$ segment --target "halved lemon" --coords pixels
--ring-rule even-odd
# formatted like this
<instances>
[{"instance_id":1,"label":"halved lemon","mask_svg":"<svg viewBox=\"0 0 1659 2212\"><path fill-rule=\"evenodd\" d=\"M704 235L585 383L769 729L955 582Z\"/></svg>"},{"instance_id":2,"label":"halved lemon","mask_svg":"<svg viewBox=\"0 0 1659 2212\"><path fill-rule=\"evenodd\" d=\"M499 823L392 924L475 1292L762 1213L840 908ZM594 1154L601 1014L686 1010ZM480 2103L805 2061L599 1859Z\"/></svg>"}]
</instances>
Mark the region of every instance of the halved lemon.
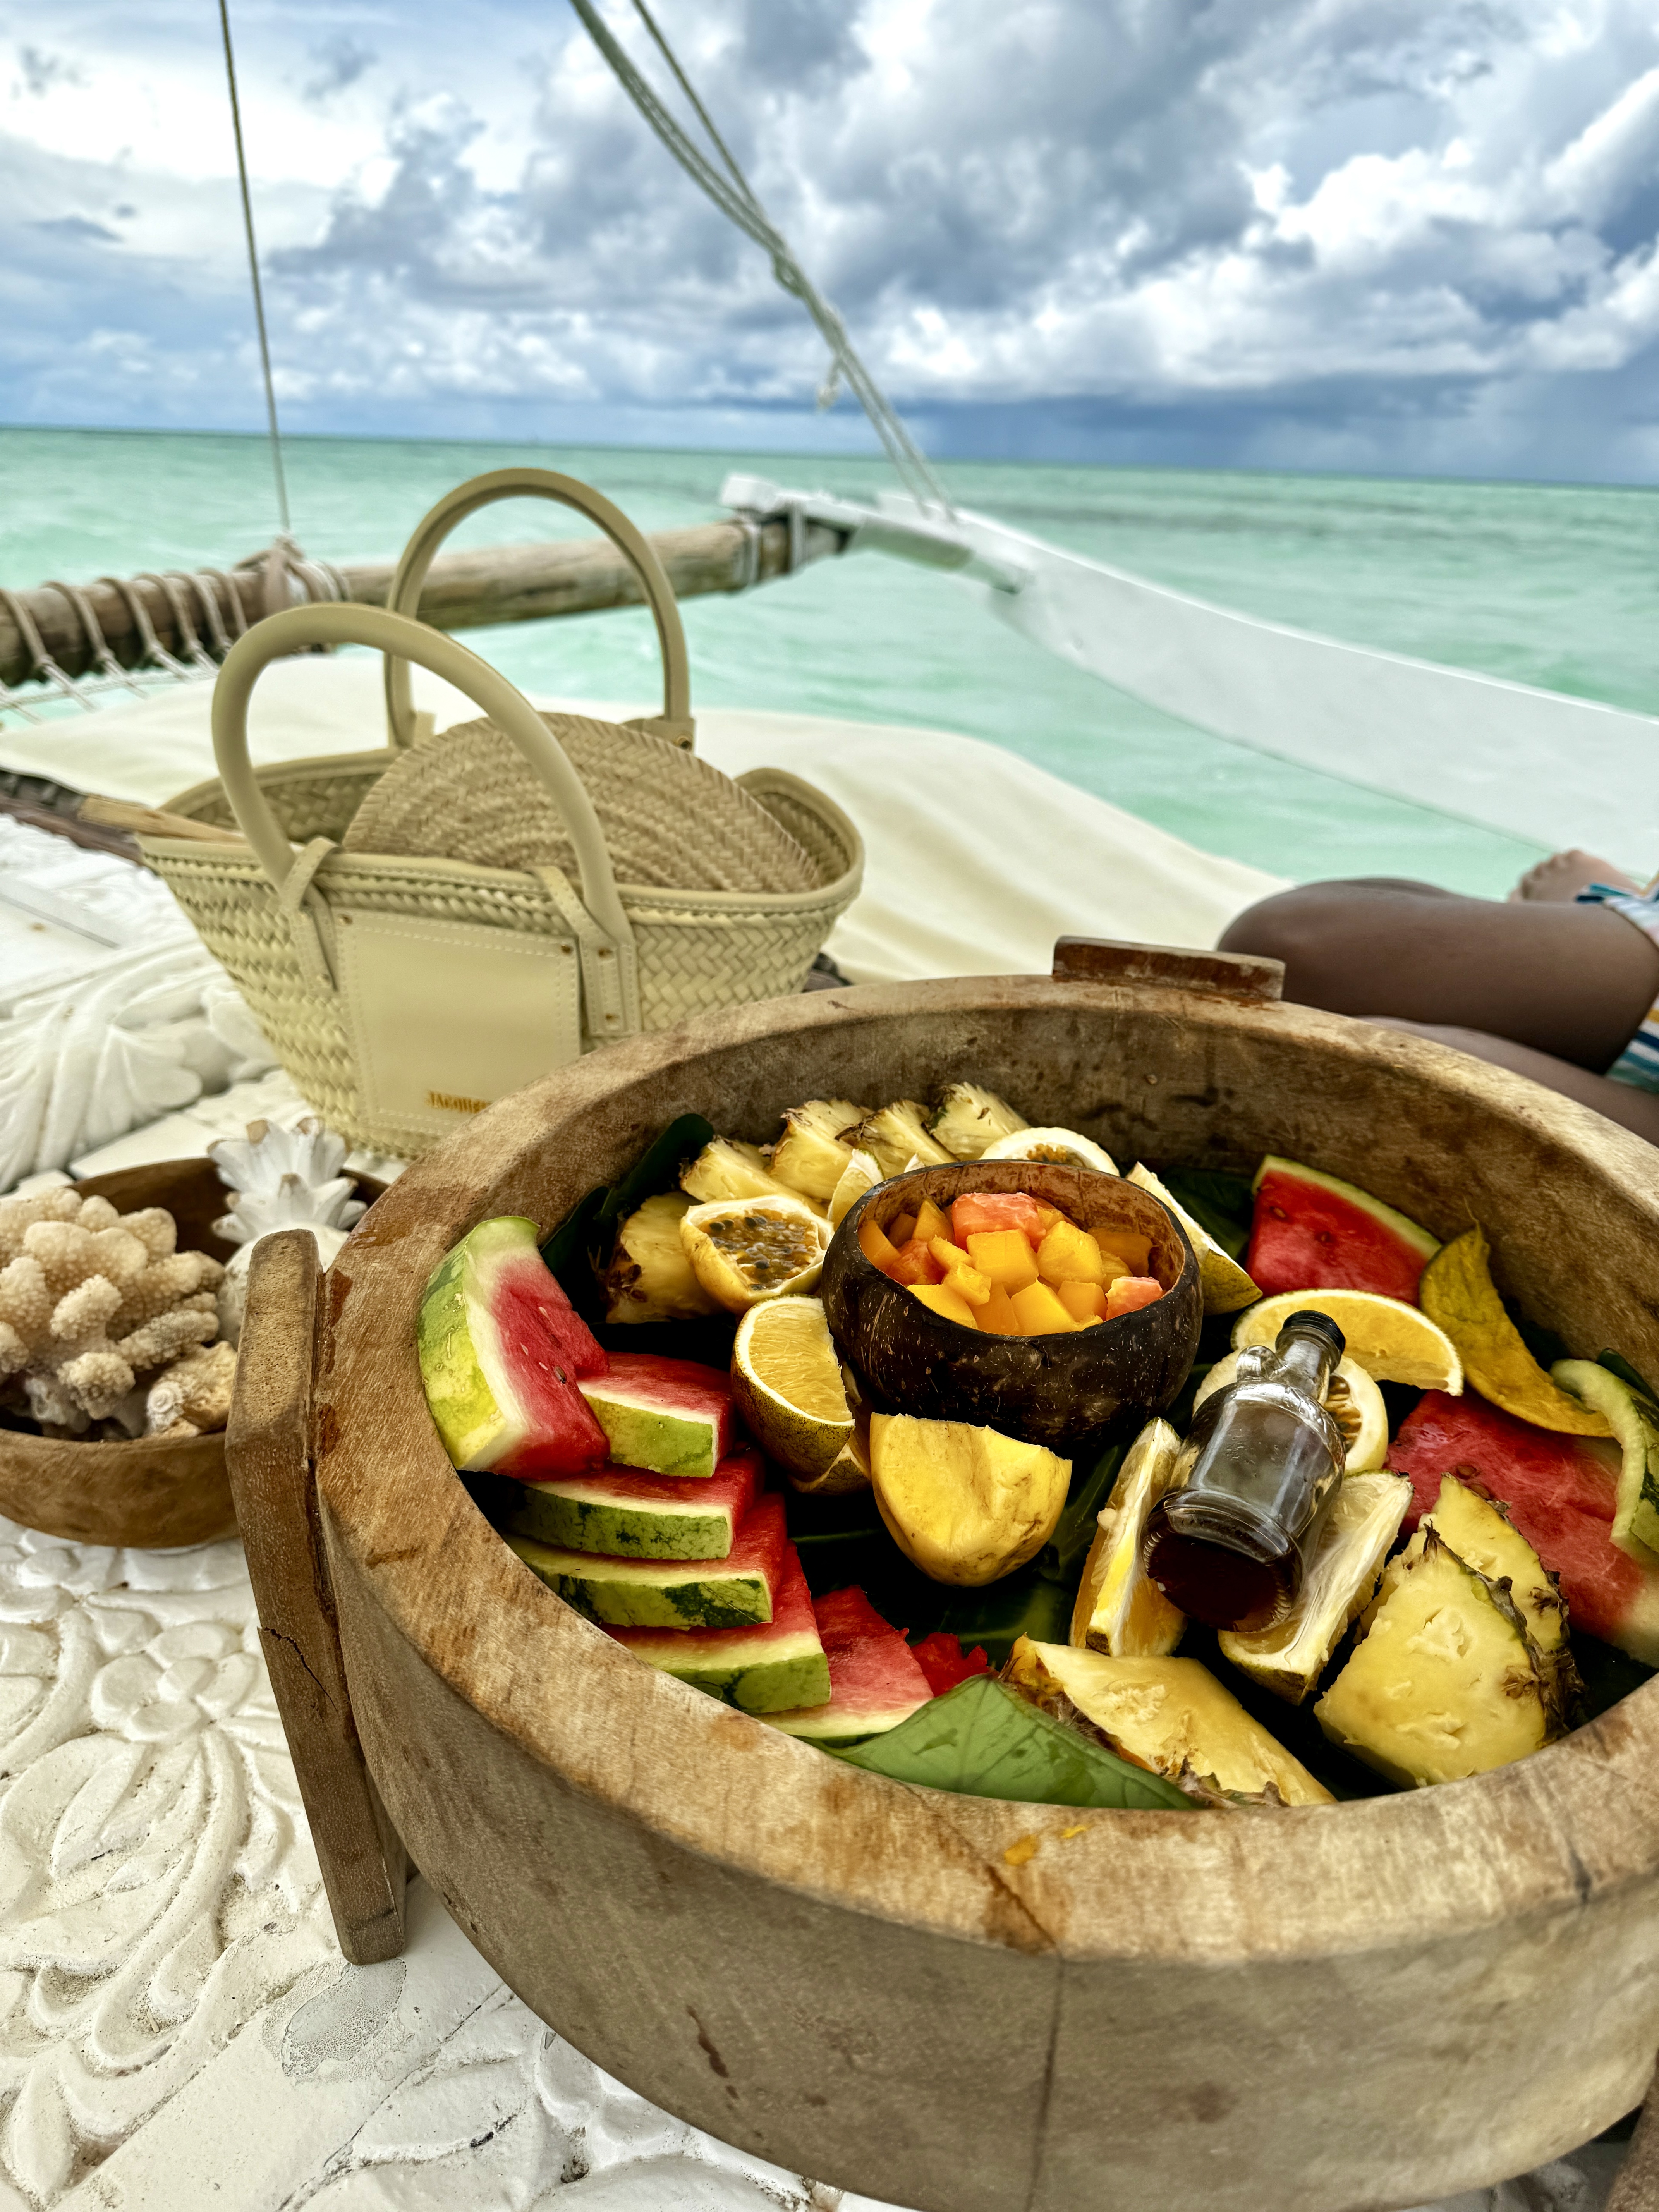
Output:
<instances>
[{"instance_id":1,"label":"halved lemon","mask_svg":"<svg viewBox=\"0 0 1659 2212\"><path fill-rule=\"evenodd\" d=\"M1462 1395L1465 1382L1461 1358L1450 1338L1416 1307L1375 1293L1339 1289L1321 1289L1281 1294L1244 1310L1231 1333L1234 1350L1274 1342L1284 1322L1294 1313L1308 1310L1325 1314L1343 1330L1348 1356L1373 1379Z\"/></svg>"},{"instance_id":2,"label":"halved lemon","mask_svg":"<svg viewBox=\"0 0 1659 2212\"><path fill-rule=\"evenodd\" d=\"M752 1437L800 1486L829 1489L830 1474L840 1474L835 1489L856 1487L868 1480L867 1459L859 1470L855 1419L842 1378L841 1364L820 1300L789 1295L755 1305L744 1316L734 1339L731 1370L733 1399Z\"/></svg>"},{"instance_id":3,"label":"halved lemon","mask_svg":"<svg viewBox=\"0 0 1659 2212\"><path fill-rule=\"evenodd\" d=\"M1346 1451L1345 1474L1379 1471L1383 1467L1389 1438L1387 1410L1376 1382L1356 1360L1345 1354L1331 1378L1325 1402L1344 1437ZM1217 1362L1204 1379L1194 1398L1194 1413L1213 1394L1235 1380L1239 1355L1236 1351Z\"/></svg>"},{"instance_id":4,"label":"halved lemon","mask_svg":"<svg viewBox=\"0 0 1659 2212\"><path fill-rule=\"evenodd\" d=\"M763 1301L811 1291L817 1282L831 1232L828 1222L799 1197L770 1195L716 1201L691 1207L680 1220L680 1238L693 1271L706 1292L729 1311L742 1313Z\"/></svg>"}]
</instances>

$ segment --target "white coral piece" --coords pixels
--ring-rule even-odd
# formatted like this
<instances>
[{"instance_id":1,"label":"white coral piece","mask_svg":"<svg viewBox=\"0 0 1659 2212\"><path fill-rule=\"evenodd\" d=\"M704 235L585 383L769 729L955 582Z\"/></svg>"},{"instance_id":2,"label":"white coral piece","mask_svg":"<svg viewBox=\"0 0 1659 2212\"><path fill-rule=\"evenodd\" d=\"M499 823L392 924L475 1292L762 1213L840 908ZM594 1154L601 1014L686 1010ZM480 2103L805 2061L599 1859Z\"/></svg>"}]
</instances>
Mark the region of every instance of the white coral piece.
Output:
<instances>
[{"instance_id":1,"label":"white coral piece","mask_svg":"<svg viewBox=\"0 0 1659 2212\"><path fill-rule=\"evenodd\" d=\"M112 1420L130 1430L129 1406L141 1378L213 1340L219 1331L215 1297L224 1269L204 1253L175 1251L176 1225L161 1208L121 1217L108 1200L62 1189L0 1203L0 1398L52 1431L84 1435L94 1424Z\"/></svg>"},{"instance_id":2,"label":"white coral piece","mask_svg":"<svg viewBox=\"0 0 1659 2212\"><path fill-rule=\"evenodd\" d=\"M217 1233L240 1248L228 1264L217 1300L221 1339L232 1345L239 1344L252 1247L262 1237L287 1227L309 1227L314 1235L322 1267L331 1265L366 1205L352 1197L356 1180L340 1172L347 1152L346 1141L313 1116L289 1128L262 1121L249 1125L245 1139L220 1139L207 1148L222 1181L235 1193L229 1211L213 1224Z\"/></svg>"}]
</instances>

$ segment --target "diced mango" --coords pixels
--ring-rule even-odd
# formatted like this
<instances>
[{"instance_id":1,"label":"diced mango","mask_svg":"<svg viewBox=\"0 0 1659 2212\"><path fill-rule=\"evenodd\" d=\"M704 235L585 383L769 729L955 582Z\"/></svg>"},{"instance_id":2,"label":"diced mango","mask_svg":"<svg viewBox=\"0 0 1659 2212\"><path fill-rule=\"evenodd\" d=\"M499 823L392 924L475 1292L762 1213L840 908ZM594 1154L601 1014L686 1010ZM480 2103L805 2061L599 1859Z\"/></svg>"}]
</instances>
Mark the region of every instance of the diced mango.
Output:
<instances>
[{"instance_id":1,"label":"diced mango","mask_svg":"<svg viewBox=\"0 0 1659 2212\"><path fill-rule=\"evenodd\" d=\"M896 1248L901 1248L914 1238L916 1233L916 1217L906 1212L895 1218L889 1226L886 1233Z\"/></svg>"},{"instance_id":2,"label":"diced mango","mask_svg":"<svg viewBox=\"0 0 1659 2212\"><path fill-rule=\"evenodd\" d=\"M1108 1226L1097 1228L1094 1233L1097 1243L1103 1252L1115 1254L1126 1263L1133 1273L1141 1276L1146 1275L1150 1260L1150 1240L1146 1236L1124 1228Z\"/></svg>"},{"instance_id":3,"label":"diced mango","mask_svg":"<svg viewBox=\"0 0 1659 2212\"><path fill-rule=\"evenodd\" d=\"M1011 1304L1023 1335L1038 1335L1074 1332L1079 1325L1049 1286L1040 1282L1031 1283L1011 1294Z\"/></svg>"},{"instance_id":4,"label":"diced mango","mask_svg":"<svg viewBox=\"0 0 1659 2212\"><path fill-rule=\"evenodd\" d=\"M1036 1201L1023 1192L966 1194L954 1201L951 1207L952 1237L957 1243L965 1245L970 1235L1012 1229L1022 1231L1034 1248L1047 1227L1042 1212L1052 1213L1052 1208L1040 1211Z\"/></svg>"},{"instance_id":5,"label":"diced mango","mask_svg":"<svg viewBox=\"0 0 1659 2212\"><path fill-rule=\"evenodd\" d=\"M1036 1255L1039 1277L1054 1285L1067 1280L1096 1285L1104 1279L1104 1265L1101 1249L1091 1234L1063 1219L1048 1228Z\"/></svg>"},{"instance_id":6,"label":"diced mango","mask_svg":"<svg viewBox=\"0 0 1659 2212\"><path fill-rule=\"evenodd\" d=\"M994 1288L988 1279L969 1264L947 1268L945 1279L945 1285L952 1289L976 1310L988 1301ZM943 1240L935 1240L935 1254Z\"/></svg>"},{"instance_id":7,"label":"diced mango","mask_svg":"<svg viewBox=\"0 0 1659 2212\"><path fill-rule=\"evenodd\" d=\"M976 1326L974 1308L946 1284L929 1284L919 1283L912 1285L912 1295L937 1315L971 1328Z\"/></svg>"},{"instance_id":8,"label":"diced mango","mask_svg":"<svg viewBox=\"0 0 1659 2212\"><path fill-rule=\"evenodd\" d=\"M1031 1202L1036 1212L1044 1233L1056 1224L1067 1218L1061 1211L1040 1200L1032 1198Z\"/></svg>"},{"instance_id":9,"label":"diced mango","mask_svg":"<svg viewBox=\"0 0 1659 2212\"><path fill-rule=\"evenodd\" d=\"M993 1285L987 1302L975 1310L975 1323L981 1332L1012 1335L1024 1334L1007 1292L1001 1285Z\"/></svg>"},{"instance_id":10,"label":"diced mango","mask_svg":"<svg viewBox=\"0 0 1659 2212\"><path fill-rule=\"evenodd\" d=\"M945 1271L933 1256L927 1245L919 1237L910 1240L898 1250L893 1264L887 1271L893 1280L907 1285L940 1284Z\"/></svg>"},{"instance_id":11,"label":"diced mango","mask_svg":"<svg viewBox=\"0 0 1659 2212\"><path fill-rule=\"evenodd\" d=\"M969 1233L966 1244L971 1264L993 1284L1000 1284L1011 1293L1036 1281L1038 1266L1030 1243L1020 1228L1008 1228Z\"/></svg>"},{"instance_id":12,"label":"diced mango","mask_svg":"<svg viewBox=\"0 0 1659 2212\"><path fill-rule=\"evenodd\" d=\"M930 1200L924 1200L916 1217L915 1236L930 1243L936 1237L950 1237L951 1233L951 1222L943 1211Z\"/></svg>"},{"instance_id":13,"label":"diced mango","mask_svg":"<svg viewBox=\"0 0 1659 2212\"><path fill-rule=\"evenodd\" d=\"M970 1256L966 1249L955 1244L948 1237L941 1236L930 1239L929 1249L933 1256L948 1273L955 1267L972 1266Z\"/></svg>"},{"instance_id":14,"label":"diced mango","mask_svg":"<svg viewBox=\"0 0 1659 2212\"><path fill-rule=\"evenodd\" d=\"M1107 1293L1100 1283L1073 1279L1059 1282L1053 1286L1062 1305L1075 1322L1081 1325L1105 1318L1107 1312Z\"/></svg>"},{"instance_id":15,"label":"diced mango","mask_svg":"<svg viewBox=\"0 0 1659 2212\"><path fill-rule=\"evenodd\" d=\"M1113 1319L1149 1305L1163 1297L1163 1288L1155 1277L1131 1275L1115 1279L1107 1291L1107 1319Z\"/></svg>"},{"instance_id":16,"label":"diced mango","mask_svg":"<svg viewBox=\"0 0 1659 2212\"><path fill-rule=\"evenodd\" d=\"M866 1213L860 1220L857 1235L860 1248L872 1264L885 1273L890 1272L898 1257L898 1250L879 1225Z\"/></svg>"}]
</instances>

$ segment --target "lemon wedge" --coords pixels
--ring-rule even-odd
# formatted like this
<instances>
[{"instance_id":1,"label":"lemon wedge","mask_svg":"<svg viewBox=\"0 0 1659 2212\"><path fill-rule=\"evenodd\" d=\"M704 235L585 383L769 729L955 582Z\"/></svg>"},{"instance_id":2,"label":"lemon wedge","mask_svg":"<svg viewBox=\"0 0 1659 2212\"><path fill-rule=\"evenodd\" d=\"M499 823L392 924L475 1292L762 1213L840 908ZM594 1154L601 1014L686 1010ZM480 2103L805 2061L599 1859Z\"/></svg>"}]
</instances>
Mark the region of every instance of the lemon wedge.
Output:
<instances>
[{"instance_id":1,"label":"lemon wedge","mask_svg":"<svg viewBox=\"0 0 1659 2212\"><path fill-rule=\"evenodd\" d=\"M868 1480L867 1461L860 1467L860 1445L838 1357L820 1301L791 1294L751 1306L739 1324L732 1347L731 1377L734 1401L749 1431L768 1456L781 1464L799 1487L823 1493L862 1486Z\"/></svg>"},{"instance_id":2,"label":"lemon wedge","mask_svg":"<svg viewBox=\"0 0 1659 2212\"><path fill-rule=\"evenodd\" d=\"M1376 1382L1354 1358L1345 1355L1331 1378L1326 1398L1327 1407L1341 1431L1346 1448L1345 1474L1376 1472L1383 1467L1389 1439L1387 1410ZM1215 1364L1199 1387L1194 1402L1194 1413L1208 1397L1235 1380L1239 1354L1235 1351Z\"/></svg>"},{"instance_id":3,"label":"lemon wedge","mask_svg":"<svg viewBox=\"0 0 1659 2212\"><path fill-rule=\"evenodd\" d=\"M817 1285L831 1233L828 1222L803 1200L792 1195L763 1195L695 1205L681 1218L679 1231L685 1255L703 1291L729 1311L742 1313L761 1302L809 1291Z\"/></svg>"},{"instance_id":4,"label":"lemon wedge","mask_svg":"<svg viewBox=\"0 0 1659 2212\"><path fill-rule=\"evenodd\" d=\"M1292 1314L1307 1310L1325 1314L1343 1330L1348 1356L1373 1379L1462 1395L1464 1385L1463 1366L1453 1340L1418 1308L1375 1293L1339 1289L1322 1289L1280 1294L1244 1310L1231 1333L1234 1350L1275 1342L1279 1328Z\"/></svg>"}]
</instances>

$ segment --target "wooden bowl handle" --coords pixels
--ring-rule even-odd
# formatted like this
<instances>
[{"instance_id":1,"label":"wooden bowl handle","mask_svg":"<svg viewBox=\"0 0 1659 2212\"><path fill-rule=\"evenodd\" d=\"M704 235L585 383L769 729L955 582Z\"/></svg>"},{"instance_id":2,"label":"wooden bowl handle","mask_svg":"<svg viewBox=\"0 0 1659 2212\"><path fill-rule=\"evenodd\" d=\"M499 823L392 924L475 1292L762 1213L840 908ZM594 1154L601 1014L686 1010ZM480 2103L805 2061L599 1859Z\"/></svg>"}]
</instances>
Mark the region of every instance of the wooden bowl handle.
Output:
<instances>
[{"instance_id":1,"label":"wooden bowl handle","mask_svg":"<svg viewBox=\"0 0 1659 2212\"><path fill-rule=\"evenodd\" d=\"M1062 937L1055 942L1052 971L1054 980L1161 988L1217 995L1241 1001L1273 1002L1283 997L1284 963L1275 960L1218 952L1076 937Z\"/></svg>"},{"instance_id":2,"label":"wooden bowl handle","mask_svg":"<svg viewBox=\"0 0 1659 2212\"><path fill-rule=\"evenodd\" d=\"M252 1255L233 1406L227 1434L227 1462L260 1623L260 1638L318 1855L341 1950L350 1962L368 1966L403 1950L405 1854L380 1802L356 1731L316 1516L311 1411L322 1279L315 1238L307 1230L289 1229L262 1237Z\"/></svg>"}]
</instances>

